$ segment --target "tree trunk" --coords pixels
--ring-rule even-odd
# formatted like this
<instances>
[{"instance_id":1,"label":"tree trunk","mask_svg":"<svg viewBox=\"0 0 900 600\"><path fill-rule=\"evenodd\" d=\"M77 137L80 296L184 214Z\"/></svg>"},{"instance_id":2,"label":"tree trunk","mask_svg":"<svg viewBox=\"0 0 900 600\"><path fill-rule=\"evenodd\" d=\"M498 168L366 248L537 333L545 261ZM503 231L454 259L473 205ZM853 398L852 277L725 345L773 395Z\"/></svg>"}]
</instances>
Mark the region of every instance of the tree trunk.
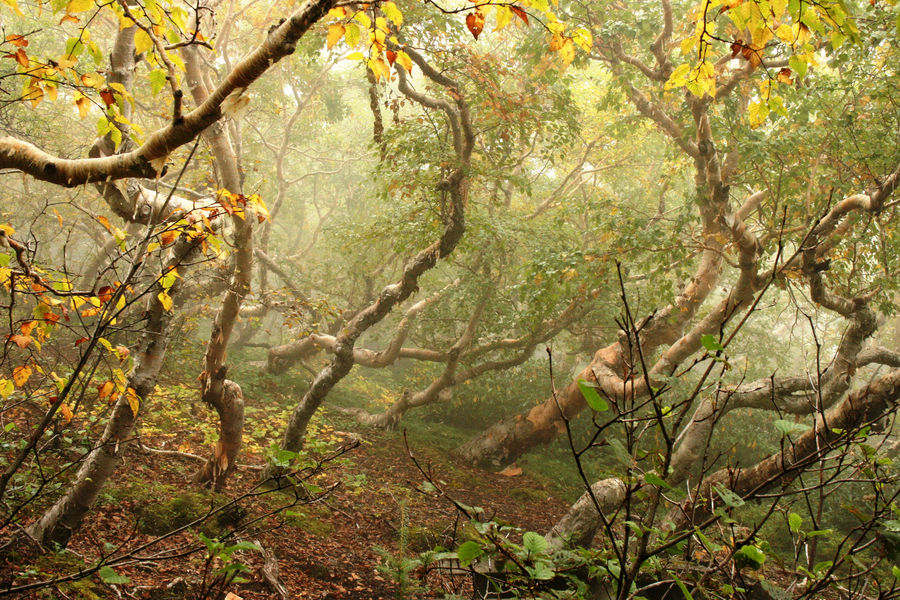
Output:
<instances>
[{"instance_id":1,"label":"tree trunk","mask_svg":"<svg viewBox=\"0 0 900 600\"><path fill-rule=\"evenodd\" d=\"M120 462L137 418L137 411L133 409L127 393L123 391L118 398L109 421L99 442L86 458L66 493L33 524L26 531L43 546L50 547L57 545L64 547L96 500L101 489ZM148 293L147 323L135 356L134 365L128 377L127 386L135 391L140 406L149 398L164 360L171 329L172 312L165 309L156 295L163 290L157 282ZM176 264L189 260L190 255L199 247L185 240L177 254L180 258ZM169 293L177 293L177 283Z\"/></svg>"},{"instance_id":2,"label":"tree trunk","mask_svg":"<svg viewBox=\"0 0 900 600\"><path fill-rule=\"evenodd\" d=\"M204 369L200 376L202 388L201 399L215 409L219 417L219 440L208 461L195 476L194 481L203 484L211 483L217 491L224 489L227 478L234 469L240 446L244 419L243 396L239 385L226 379L227 369L225 362L227 347L242 305L251 288L253 250L252 235L252 215L245 209L243 216L232 215L234 267L229 285L214 321L204 360ZM224 189L236 196L241 196L241 176L234 148L224 122L219 121L202 134L210 144ZM186 72L192 95L198 107L208 100L209 93L197 48L189 47L184 48Z\"/></svg>"},{"instance_id":3,"label":"tree trunk","mask_svg":"<svg viewBox=\"0 0 900 600\"><path fill-rule=\"evenodd\" d=\"M194 480L198 483L212 483L216 492L224 489L227 478L235 468L242 441L242 433L244 418L244 405L243 396L240 386L233 381L224 380L224 391L220 403L215 407L218 413L220 422L220 435L212 455L197 473Z\"/></svg>"}]
</instances>

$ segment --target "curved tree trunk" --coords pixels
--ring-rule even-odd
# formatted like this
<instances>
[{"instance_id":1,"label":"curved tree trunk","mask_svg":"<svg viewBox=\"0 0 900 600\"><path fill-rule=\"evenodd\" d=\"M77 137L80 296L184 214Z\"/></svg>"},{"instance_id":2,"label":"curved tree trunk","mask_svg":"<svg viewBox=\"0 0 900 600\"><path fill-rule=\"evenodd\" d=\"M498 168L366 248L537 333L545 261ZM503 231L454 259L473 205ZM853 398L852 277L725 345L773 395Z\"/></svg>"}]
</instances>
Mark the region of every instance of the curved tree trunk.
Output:
<instances>
[{"instance_id":1,"label":"curved tree trunk","mask_svg":"<svg viewBox=\"0 0 900 600\"><path fill-rule=\"evenodd\" d=\"M429 79L446 88L454 102L428 97L411 88L402 67L395 65L401 92L423 106L443 111L450 125L457 162L452 172L438 184L437 189L447 194L449 200L444 218L445 227L440 238L414 256L405 266L399 281L383 288L377 299L350 320L335 339L334 358L316 377L291 415L282 442L282 449L295 452L301 449L309 421L330 391L350 370L354 363L354 346L360 335L381 320L397 305L418 290L418 278L436 265L439 260L451 254L458 244L465 230L465 211L468 195L468 181L467 174L474 145L474 135L470 120L469 109L458 84L436 70L415 51L407 47L407 52Z\"/></svg>"},{"instance_id":2,"label":"curved tree trunk","mask_svg":"<svg viewBox=\"0 0 900 600\"><path fill-rule=\"evenodd\" d=\"M202 389L201 397L204 402L216 410L220 420L219 434L220 438L206 464L195 476L195 483L212 484L218 491L224 488L226 479L234 469L237 455L240 450L244 416L243 395L237 383L227 380L226 351L243 302L250 291L253 259L252 228L252 216L246 208L242 216L232 215L234 265L229 286L224 295L221 306L215 318L204 358L204 369L200 377ZM242 183L236 154L224 121L219 121L204 132L203 136L211 146L224 189L234 196L225 202L234 202L234 198L242 197ZM207 101L209 93L197 48L189 46L183 49L187 78L194 100L198 106Z\"/></svg>"}]
</instances>

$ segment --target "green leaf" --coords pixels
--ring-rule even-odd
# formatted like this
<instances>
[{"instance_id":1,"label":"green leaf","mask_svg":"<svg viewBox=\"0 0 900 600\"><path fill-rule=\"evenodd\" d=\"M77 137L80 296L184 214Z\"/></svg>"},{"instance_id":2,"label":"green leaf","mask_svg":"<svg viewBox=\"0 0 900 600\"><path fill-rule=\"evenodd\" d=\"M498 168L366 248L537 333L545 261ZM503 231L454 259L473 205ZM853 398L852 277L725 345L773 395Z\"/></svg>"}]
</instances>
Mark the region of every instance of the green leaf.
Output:
<instances>
[{"instance_id":1,"label":"green leaf","mask_svg":"<svg viewBox=\"0 0 900 600\"><path fill-rule=\"evenodd\" d=\"M484 551L480 544L474 541L468 541L460 545L457 551L457 556L462 567L466 567L485 552Z\"/></svg>"},{"instance_id":2,"label":"green leaf","mask_svg":"<svg viewBox=\"0 0 900 600\"><path fill-rule=\"evenodd\" d=\"M718 340L716 336L709 334L705 334L701 336L701 343L709 352L724 351L725 349Z\"/></svg>"},{"instance_id":3,"label":"green leaf","mask_svg":"<svg viewBox=\"0 0 900 600\"><path fill-rule=\"evenodd\" d=\"M605 400L598 394L596 384L583 379L578 379L578 386L583 396L591 409L597 412L602 412L607 411L609 407Z\"/></svg>"},{"instance_id":4,"label":"green leaf","mask_svg":"<svg viewBox=\"0 0 900 600\"><path fill-rule=\"evenodd\" d=\"M895 579L900 579L900 567L896 566L892 566L892 574Z\"/></svg>"},{"instance_id":5,"label":"green leaf","mask_svg":"<svg viewBox=\"0 0 900 600\"><path fill-rule=\"evenodd\" d=\"M539 580L551 580L555 575L555 571L544 561L539 561L533 568L529 567L526 567L530 576L534 579Z\"/></svg>"},{"instance_id":6,"label":"green leaf","mask_svg":"<svg viewBox=\"0 0 900 600\"><path fill-rule=\"evenodd\" d=\"M780 419L773 422L777 430L782 433L782 435L787 436L800 434L810 429L811 425Z\"/></svg>"},{"instance_id":7,"label":"green leaf","mask_svg":"<svg viewBox=\"0 0 900 600\"><path fill-rule=\"evenodd\" d=\"M109 566L104 566L99 569L98 574L103 582L109 584L126 584L130 582L130 580L127 576L120 575Z\"/></svg>"},{"instance_id":8,"label":"green leaf","mask_svg":"<svg viewBox=\"0 0 900 600\"><path fill-rule=\"evenodd\" d=\"M764 563L766 559L765 553L760 549L755 546L747 545L741 548L735 555L738 563L755 570L760 568Z\"/></svg>"},{"instance_id":9,"label":"green leaf","mask_svg":"<svg viewBox=\"0 0 900 600\"><path fill-rule=\"evenodd\" d=\"M11 255L10 254L0 253L0 267L8 267L9 264L11 259Z\"/></svg>"},{"instance_id":10,"label":"green leaf","mask_svg":"<svg viewBox=\"0 0 900 600\"><path fill-rule=\"evenodd\" d=\"M670 574L675 581L684 596L685 600L693 600L693 597L683 582L674 573L670 572Z\"/></svg>"},{"instance_id":11,"label":"green leaf","mask_svg":"<svg viewBox=\"0 0 900 600\"><path fill-rule=\"evenodd\" d=\"M741 506L745 503L743 499L731 490L722 486L714 486L714 489L726 505L731 508L736 508Z\"/></svg>"},{"instance_id":12,"label":"green leaf","mask_svg":"<svg viewBox=\"0 0 900 600\"><path fill-rule=\"evenodd\" d=\"M652 485L669 489L672 487L667 483L659 476L652 472L644 473L644 478L646 482Z\"/></svg>"},{"instance_id":13,"label":"green leaf","mask_svg":"<svg viewBox=\"0 0 900 600\"><path fill-rule=\"evenodd\" d=\"M531 553L534 554L540 554L545 552L548 547L548 543L544 537L537 533L529 531L523 535L523 547Z\"/></svg>"},{"instance_id":14,"label":"green leaf","mask_svg":"<svg viewBox=\"0 0 900 600\"><path fill-rule=\"evenodd\" d=\"M152 95L156 95L166 86L166 72L161 69L154 69L147 75L150 82Z\"/></svg>"},{"instance_id":15,"label":"green leaf","mask_svg":"<svg viewBox=\"0 0 900 600\"><path fill-rule=\"evenodd\" d=\"M788 517L789 526L791 531L798 534L803 521L802 517L798 514L794 513L790 513Z\"/></svg>"}]
</instances>

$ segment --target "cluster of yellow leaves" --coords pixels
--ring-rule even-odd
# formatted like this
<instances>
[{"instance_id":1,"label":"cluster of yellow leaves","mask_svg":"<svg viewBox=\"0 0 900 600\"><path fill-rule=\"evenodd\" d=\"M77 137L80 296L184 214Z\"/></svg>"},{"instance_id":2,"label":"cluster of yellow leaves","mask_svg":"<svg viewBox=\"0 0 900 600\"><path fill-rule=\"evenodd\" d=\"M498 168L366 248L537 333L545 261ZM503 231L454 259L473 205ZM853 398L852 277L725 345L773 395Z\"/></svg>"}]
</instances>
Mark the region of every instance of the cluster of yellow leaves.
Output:
<instances>
[{"instance_id":1,"label":"cluster of yellow leaves","mask_svg":"<svg viewBox=\"0 0 900 600\"><path fill-rule=\"evenodd\" d=\"M131 136L139 143L144 134L138 126L128 121L120 112L124 102L135 103L121 84L106 81L103 70L106 66L106 59L98 44L93 40L88 26L102 13L109 13L123 28L138 24L135 34L135 47L137 52L144 55L151 67L158 67L167 62L176 68L176 74L184 71L184 64L177 52L166 50L152 38L174 44L181 41L183 33L188 32L189 14L185 8L167 0L151 0L131 5L115 2L100 2L96 0L51 1L50 6L54 12L63 12L59 26L75 26L74 34L66 40L64 52L39 59L27 55L28 40L20 34L9 34L3 42L11 48L3 57L15 60L23 82L21 98L35 107L44 100L57 101L60 86L65 85L74 89L70 99L81 118L87 118L92 106L99 106L106 114L97 123L98 135L104 136L108 134L117 147L122 141L123 134L117 123L127 125ZM156 94L166 82L166 72L159 67L150 72L151 87ZM17 0L0 0L0 4L5 5L22 17ZM85 51L93 60L93 65L78 64ZM34 9L40 12L44 10L45 0L40 0ZM166 52L165 62L156 55L160 51Z\"/></svg>"},{"instance_id":2,"label":"cluster of yellow leaves","mask_svg":"<svg viewBox=\"0 0 900 600\"><path fill-rule=\"evenodd\" d=\"M817 42L827 35L832 48L838 48L846 39L857 37L858 30L841 0L825 0L815 3L798 0L703 0L691 12L692 30L680 43L680 50L687 62L675 68L665 85L666 89L684 87L697 96L715 96L717 75L713 65L715 45L724 39L732 39L730 49L732 58L741 58L755 67L764 66L767 51L779 45L788 50L790 67L771 75L776 82L785 85L793 85L795 76L804 77L809 67L816 65ZM772 93L773 89L761 90L760 99L750 105L750 125L757 128L771 112L781 113L784 100ZM697 56L695 63L689 60L692 56Z\"/></svg>"},{"instance_id":3,"label":"cluster of yellow leaves","mask_svg":"<svg viewBox=\"0 0 900 600\"><path fill-rule=\"evenodd\" d=\"M388 46L399 47L400 43L393 33L403 25L403 15L394 2L389 1L378 4L377 8L368 4L360 5L360 9L355 11L344 7L335 8L328 12L328 17L339 21L329 25L326 41L327 48L331 49L342 40L352 50L362 46L362 51L351 52L345 58L363 62L372 72L377 80L389 80L391 76L390 68L396 63L411 73L412 61L408 54L401 49L389 51Z\"/></svg>"}]
</instances>

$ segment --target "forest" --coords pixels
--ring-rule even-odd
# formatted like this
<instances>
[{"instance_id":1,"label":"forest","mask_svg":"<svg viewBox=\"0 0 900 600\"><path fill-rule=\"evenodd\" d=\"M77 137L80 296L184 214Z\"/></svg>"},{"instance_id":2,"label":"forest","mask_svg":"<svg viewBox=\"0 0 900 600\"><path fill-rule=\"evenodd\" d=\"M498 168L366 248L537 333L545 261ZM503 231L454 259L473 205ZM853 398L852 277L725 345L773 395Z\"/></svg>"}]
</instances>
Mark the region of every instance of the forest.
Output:
<instances>
[{"instance_id":1,"label":"forest","mask_svg":"<svg viewBox=\"0 0 900 600\"><path fill-rule=\"evenodd\" d=\"M164 600L502 598L625 600L900 599L900 430L893 432L900 394L900 4L892 0L0 0L0 598Z\"/></svg>"}]
</instances>

